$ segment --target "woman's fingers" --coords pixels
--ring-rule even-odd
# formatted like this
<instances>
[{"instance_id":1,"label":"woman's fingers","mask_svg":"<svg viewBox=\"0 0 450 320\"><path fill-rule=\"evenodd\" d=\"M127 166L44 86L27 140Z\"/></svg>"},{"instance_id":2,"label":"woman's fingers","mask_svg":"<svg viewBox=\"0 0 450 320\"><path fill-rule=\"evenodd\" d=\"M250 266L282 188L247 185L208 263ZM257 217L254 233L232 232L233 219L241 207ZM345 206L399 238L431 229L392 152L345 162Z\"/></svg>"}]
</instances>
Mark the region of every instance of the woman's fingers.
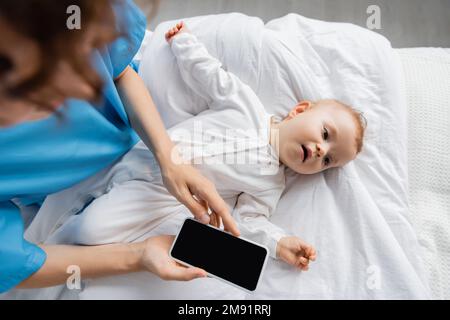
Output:
<instances>
[{"instance_id":1,"label":"woman's fingers","mask_svg":"<svg viewBox=\"0 0 450 320\"><path fill-rule=\"evenodd\" d=\"M221 220L220 216L210 209L207 202L197 195L195 195L193 196L196 201L200 203L200 204L205 210L209 216L210 220L209 224L215 227L220 228L221 224Z\"/></svg>"},{"instance_id":2,"label":"woman's fingers","mask_svg":"<svg viewBox=\"0 0 450 320\"><path fill-rule=\"evenodd\" d=\"M198 190L197 194L204 200L207 202L212 211L216 213L222 219L225 230L230 232L234 235L239 237L240 233L235 221L231 215L225 202L220 196L214 186L211 186L208 188Z\"/></svg>"},{"instance_id":3,"label":"woman's fingers","mask_svg":"<svg viewBox=\"0 0 450 320\"><path fill-rule=\"evenodd\" d=\"M189 281L198 278L202 278L207 276L207 273L203 269L191 267L188 268L174 264L170 264L161 274L161 279L166 280Z\"/></svg>"},{"instance_id":4,"label":"woman's fingers","mask_svg":"<svg viewBox=\"0 0 450 320\"><path fill-rule=\"evenodd\" d=\"M162 235L149 238L145 241L145 250L142 256L142 265L150 272L154 273L164 280L169 280L188 281L197 278L206 277L207 275L206 271L200 268L190 267L189 268L182 266L170 257L169 251L175 237L167 235Z\"/></svg>"},{"instance_id":5,"label":"woman's fingers","mask_svg":"<svg viewBox=\"0 0 450 320\"><path fill-rule=\"evenodd\" d=\"M200 202L196 200L189 190L186 187L186 189L182 194L180 201L189 209L196 219L205 224L208 224L210 221L210 217L207 211L207 207L206 209Z\"/></svg>"},{"instance_id":6,"label":"woman's fingers","mask_svg":"<svg viewBox=\"0 0 450 320\"><path fill-rule=\"evenodd\" d=\"M222 219L219 215L214 212L212 213L215 215L217 222L217 228L220 228L222 225Z\"/></svg>"},{"instance_id":7,"label":"woman's fingers","mask_svg":"<svg viewBox=\"0 0 450 320\"><path fill-rule=\"evenodd\" d=\"M217 228L220 228L221 226L221 219L219 215L218 215L214 212L212 212L210 216L211 220L210 224Z\"/></svg>"},{"instance_id":8,"label":"woman's fingers","mask_svg":"<svg viewBox=\"0 0 450 320\"><path fill-rule=\"evenodd\" d=\"M181 166L168 166L163 174L163 180L165 185L169 191L174 196L187 207L198 220L203 223L209 223L210 219L208 212L208 207L222 219L225 229L236 236L240 235L237 225L231 215L225 202L218 193L214 185L196 170L190 166L183 165ZM206 208L198 202L204 200L207 204ZM193 197L197 196L197 200Z\"/></svg>"},{"instance_id":9,"label":"woman's fingers","mask_svg":"<svg viewBox=\"0 0 450 320\"><path fill-rule=\"evenodd\" d=\"M213 213L211 214L210 215L210 222L209 224L215 227L217 227L217 219L215 214Z\"/></svg>"},{"instance_id":10,"label":"woman's fingers","mask_svg":"<svg viewBox=\"0 0 450 320\"><path fill-rule=\"evenodd\" d=\"M189 166L172 166L163 171L163 182L169 192L179 201L189 209L196 219L205 224L209 223L210 219L206 209L200 202L196 200L194 195L189 188L189 184L192 184L191 180L196 178L200 174Z\"/></svg>"}]
</instances>

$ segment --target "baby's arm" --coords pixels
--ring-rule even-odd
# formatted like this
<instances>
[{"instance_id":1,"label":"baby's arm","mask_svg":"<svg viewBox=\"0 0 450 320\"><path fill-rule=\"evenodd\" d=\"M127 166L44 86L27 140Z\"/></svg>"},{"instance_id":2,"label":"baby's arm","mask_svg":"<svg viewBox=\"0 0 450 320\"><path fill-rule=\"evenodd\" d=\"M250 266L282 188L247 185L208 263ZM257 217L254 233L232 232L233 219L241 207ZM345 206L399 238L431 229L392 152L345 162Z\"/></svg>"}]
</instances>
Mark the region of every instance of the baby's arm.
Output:
<instances>
[{"instance_id":1,"label":"baby's arm","mask_svg":"<svg viewBox=\"0 0 450 320\"><path fill-rule=\"evenodd\" d=\"M264 245L268 247L270 255L273 258L282 260L287 263L303 270L308 270L309 261L314 261L316 257L315 249L297 237L287 236L285 231L269 221L269 207L260 200L248 194L244 193L239 196L233 215L234 215L239 225L242 236Z\"/></svg>"},{"instance_id":2,"label":"baby's arm","mask_svg":"<svg viewBox=\"0 0 450 320\"><path fill-rule=\"evenodd\" d=\"M169 30L166 34L166 38L170 45L177 60L181 75L186 84L195 92L208 101L210 109L220 109L221 107L234 108L240 111L248 111L247 108L258 108L249 112L264 113L264 108L256 95L251 88L240 80L237 76L223 69L220 61L209 54L205 46L199 41L195 35L191 34L183 23L179 23L177 26Z\"/></svg>"}]
</instances>

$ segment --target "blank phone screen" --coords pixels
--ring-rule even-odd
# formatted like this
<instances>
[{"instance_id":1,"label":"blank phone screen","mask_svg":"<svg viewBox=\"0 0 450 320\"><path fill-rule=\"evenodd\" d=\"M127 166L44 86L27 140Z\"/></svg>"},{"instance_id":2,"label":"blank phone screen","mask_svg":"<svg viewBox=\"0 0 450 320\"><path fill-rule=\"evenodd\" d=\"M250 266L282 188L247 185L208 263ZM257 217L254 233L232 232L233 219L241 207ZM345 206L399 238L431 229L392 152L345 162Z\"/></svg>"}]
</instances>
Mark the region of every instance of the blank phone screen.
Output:
<instances>
[{"instance_id":1,"label":"blank phone screen","mask_svg":"<svg viewBox=\"0 0 450 320\"><path fill-rule=\"evenodd\" d=\"M250 291L255 290L261 273L263 268L267 253L266 249L242 239L233 236L227 233L202 224L192 219L187 219L184 223L181 229L171 252L172 257L193 266L201 268L211 274L233 283Z\"/></svg>"}]
</instances>

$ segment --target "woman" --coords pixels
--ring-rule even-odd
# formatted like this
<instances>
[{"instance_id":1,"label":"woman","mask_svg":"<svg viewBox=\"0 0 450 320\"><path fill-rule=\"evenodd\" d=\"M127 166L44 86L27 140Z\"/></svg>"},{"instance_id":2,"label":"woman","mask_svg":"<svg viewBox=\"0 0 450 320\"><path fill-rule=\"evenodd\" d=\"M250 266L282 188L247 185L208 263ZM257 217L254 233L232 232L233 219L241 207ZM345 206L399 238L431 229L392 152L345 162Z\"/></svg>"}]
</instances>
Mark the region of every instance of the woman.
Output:
<instances>
[{"instance_id":1,"label":"woman","mask_svg":"<svg viewBox=\"0 0 450 320\"><path fill-rule=\"evenodd\" d=\"M20 209L31 205L40 205L47 195L67 188L111 166L141 139L153 152L160 166L166 188L202 222L208 223L210 219L203 205L194 198L204 200L232 233L238 235L237 227L213 185L190 166L176 164L171 160L172 144L149 94L135 71L129 66L140 45L145 32L145 18L131 1L95 0L4 0L0 4L0 293L15 287L32 288L56 285L66 281L68 265L79 265L84 279L144 270L155 273L164 279L187 280L206 275L203 270L195 268L183 268L169 258L168 253L172 238L167 236L154 237L140 243L107 245L94 247L36 245L23 240L23 222ZM70 30L67 26L67 8L76 4L81 10L81 29Z\"/></svg>"}]
</instances>

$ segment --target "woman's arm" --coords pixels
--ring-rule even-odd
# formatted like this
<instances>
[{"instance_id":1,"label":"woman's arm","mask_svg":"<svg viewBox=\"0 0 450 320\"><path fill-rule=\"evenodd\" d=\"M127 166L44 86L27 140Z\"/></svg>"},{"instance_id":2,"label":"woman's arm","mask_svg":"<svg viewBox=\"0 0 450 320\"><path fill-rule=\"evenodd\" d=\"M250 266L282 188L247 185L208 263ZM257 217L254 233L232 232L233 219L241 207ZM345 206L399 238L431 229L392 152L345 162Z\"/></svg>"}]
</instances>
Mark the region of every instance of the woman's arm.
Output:
<instances>
[{"instance_id":1,"label":"woman's arm","mask_svg":"<svg viewBox=\"0 0 450 320\"><path fill-rule=\"evenodd\" d=\"M47 253L47 258L43 266L36 272L18 286L18 288L39 288L57 285L65 283L70 275L67 267L76 266L80 269L80 276L82 280L107 276L116 275L141 271L149 271L154 273L165 280L191 280L195 278L206 276L206 272L198 268L186 268L176 264L170 257L168 253L174 238L171 236L159 236L150 238L143 242L130 244L116 244L97 246L65 246L61 245L45 246L40 246Z\"/></svg>"},{"instance_id":2,"label":"woman's arm","mask_svg":"<svg viewBox=\"0 0 450 320\"><path fill-rule=\"evenodd\" d=\"M70 275L67 272L69 266L75 266L79 267L83 279L93 278L131 272L139 271L140 267L140 255L139 244L115 244L94 247L72 246L57 245L51 246L40 246L47 253L47 258L42 268L19 285L19 288L39 288L63 284Z\"/></svg>"},{"instance_id":3,"label":"woman's arm","mask_svg":"<svg viewBox=\"0 0 450 320\"><path fill-rule=\"evenodd\" d=\"M205 223L208 223L210 219L204 206L194 199L194 195L201 200L206 201L208 205L223 221L225 229L231 232L235 235L239 235L238 228L225 203L216 190L215 186L195 169L191 166L177 163L176 159L172 157L177 155L172 152L174 145L167 133L165 127L150 95L142 80L132 68L128 67L116 80L116 83L119 93L124 104L131 124L143 141L154 153L160 165L165 185L170 193L174 196L190 210L196 218Z\"/></svg>"},{"instance_id":4,"label":"woman's arm","mask_svg":"<svg viewBox=\"0 0 450 320\"><path fill-rule=\"evenodd\" d=\"M41 247L45 252L47 256L45 263L40 269L20 284L17 288L35 288L64 284L71 274L67 274L67 267L74 265L80 268L82 279L87 279L147 270L166 280L188 280L206 276L205 271L197 268L186 268L177 264L168 254L173 238L169 236L151 237L144 242L131 244L117 244L98 246L66 246L58 245ZM123 101L132 126L147 146L152 149L160 165L166 187L177 199L188 207L198 219L205 214L205 207L193 199L193 195L208 202L209 206L221 217L226 228L236 235L240 233L225 203L218 194L213 184L200 174L192 166L175 164L171 157L174 146L168 135L158 112L147 89L140 78L133 69L128 68L115 80L119 93ZM206 223L210 220L208 215L208 220L201 220Z\"/></svg>"}]
</instances>

